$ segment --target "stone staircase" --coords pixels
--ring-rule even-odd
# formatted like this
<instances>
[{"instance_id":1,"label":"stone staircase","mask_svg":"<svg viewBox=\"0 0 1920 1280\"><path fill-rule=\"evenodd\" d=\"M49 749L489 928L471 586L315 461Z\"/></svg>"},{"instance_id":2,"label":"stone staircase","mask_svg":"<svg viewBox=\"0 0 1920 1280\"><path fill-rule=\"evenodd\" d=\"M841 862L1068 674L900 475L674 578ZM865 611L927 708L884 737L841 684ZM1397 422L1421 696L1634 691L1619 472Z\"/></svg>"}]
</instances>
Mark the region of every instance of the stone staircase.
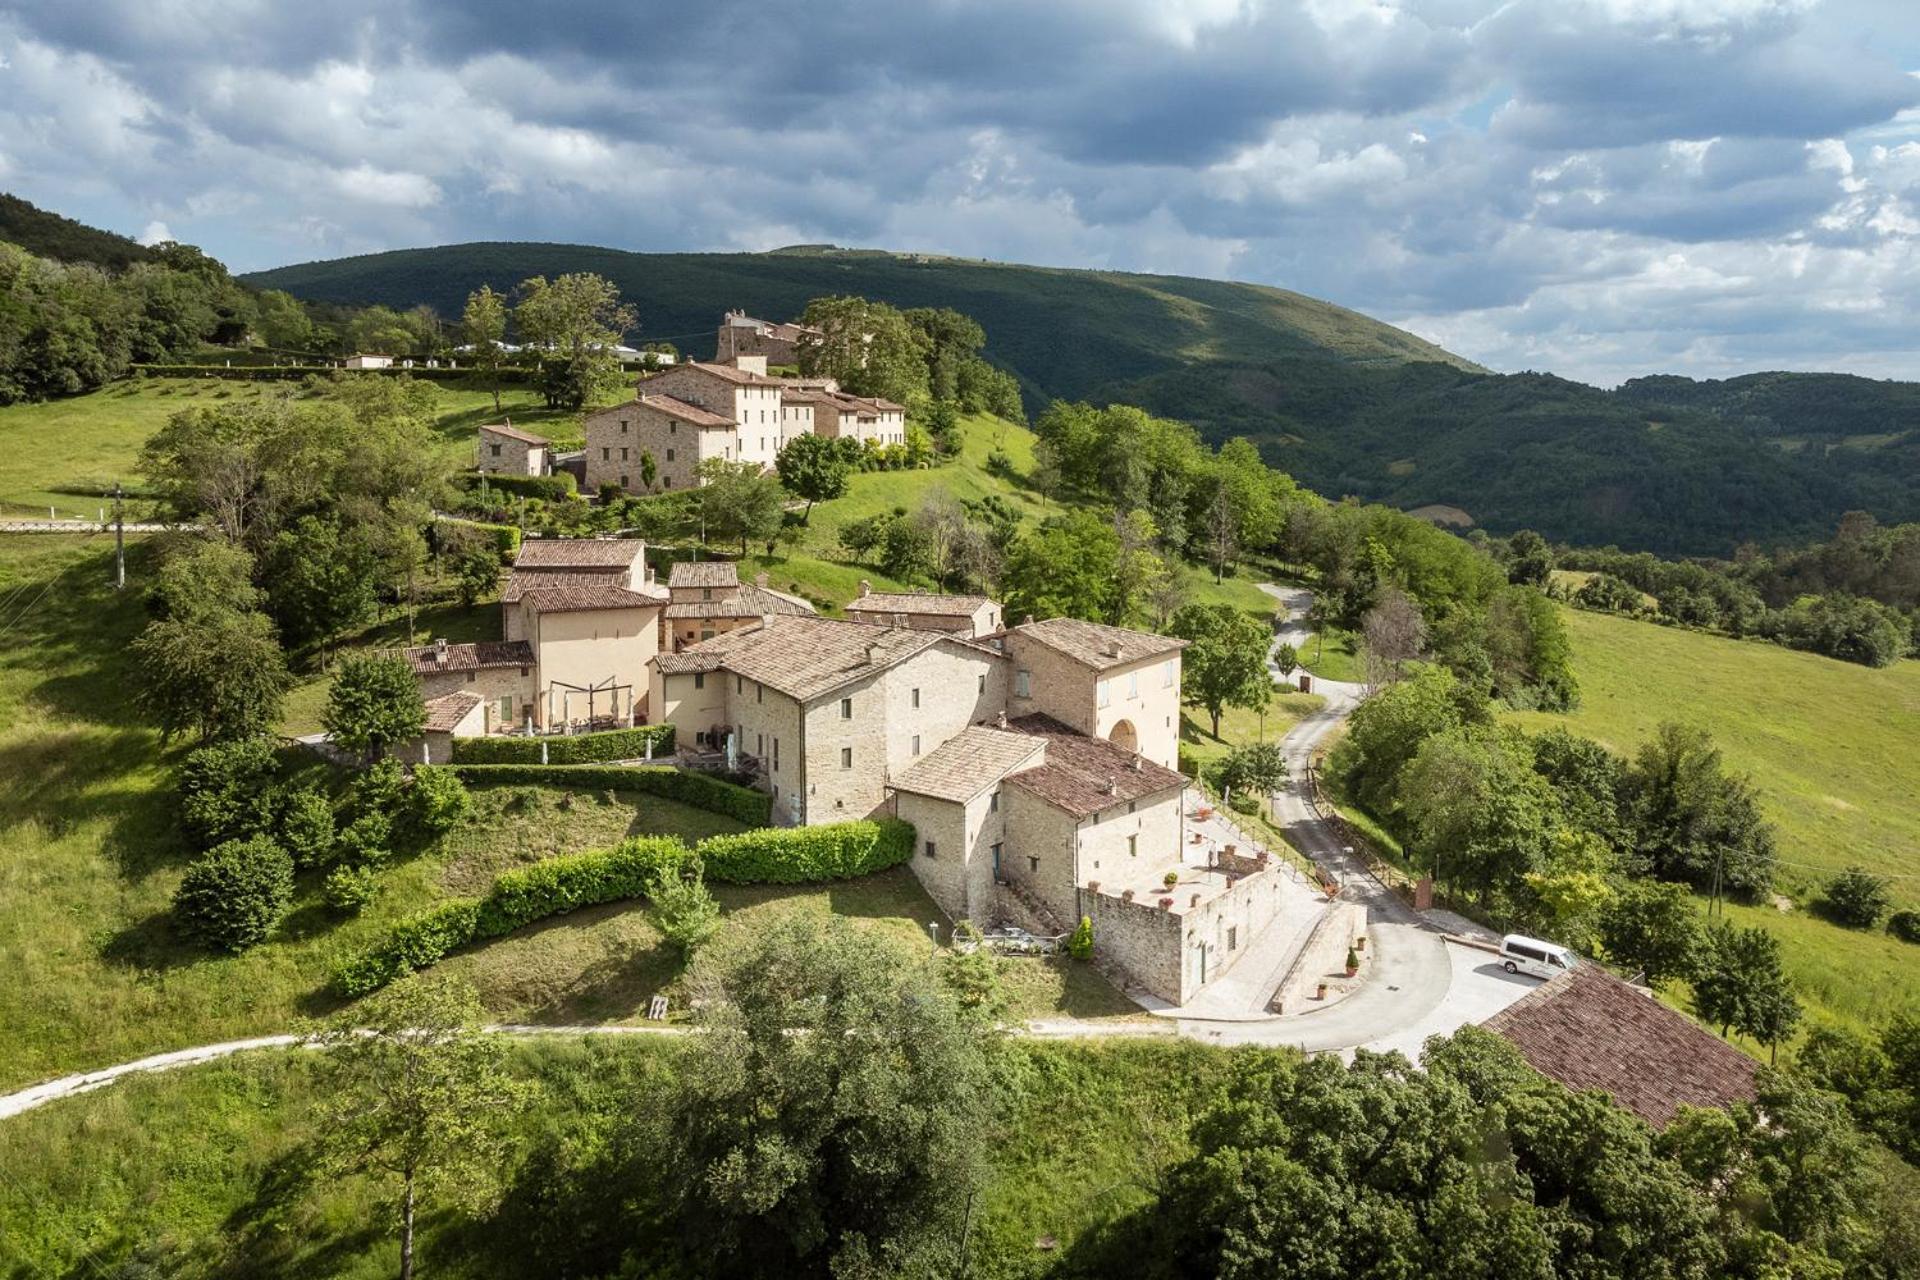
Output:
<instances>
[{"instance_id":1,"label":"stone staircase","mask_svg":"<svg viewBox=\"0 0 1920 1280\"><path fill-rule=\"evenodd\" d=\"M1063 924L1054 912L1029 889L1010 879L999 881L997 885L996 906L999 924L1023 928L1037 936L1054 937L1070 932L1070 926Z\"/></svg>"}]
</instances>

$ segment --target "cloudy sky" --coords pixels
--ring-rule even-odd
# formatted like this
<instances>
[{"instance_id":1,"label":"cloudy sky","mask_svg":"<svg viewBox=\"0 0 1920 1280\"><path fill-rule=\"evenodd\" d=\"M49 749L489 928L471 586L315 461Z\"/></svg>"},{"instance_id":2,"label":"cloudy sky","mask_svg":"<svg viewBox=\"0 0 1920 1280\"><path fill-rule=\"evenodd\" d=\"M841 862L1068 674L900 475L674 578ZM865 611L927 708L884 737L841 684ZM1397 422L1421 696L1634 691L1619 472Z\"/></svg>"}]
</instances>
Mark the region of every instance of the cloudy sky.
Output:
<instances>
[{"instance_id":1,"label":"cloudy sky","mask_svg":"<svg viewBox=\"0 0 1920 1280\"><path fill-rule=\"evenodd\" d=\"M1375 313L1498 369L1544 368L1601 383L1662 369L1710 377L1765 368L1828 368L1920 380L1920 0L933 0L676 5L615 0L546 7L499 0L294 3L257 0L0 0L0 188L100 226L198 243L241 270L389 248L482 239L567 240L641 250L731 250L825 241L1051 264L1195 274L1278 284Z\"/></svg>"}]
</instances>

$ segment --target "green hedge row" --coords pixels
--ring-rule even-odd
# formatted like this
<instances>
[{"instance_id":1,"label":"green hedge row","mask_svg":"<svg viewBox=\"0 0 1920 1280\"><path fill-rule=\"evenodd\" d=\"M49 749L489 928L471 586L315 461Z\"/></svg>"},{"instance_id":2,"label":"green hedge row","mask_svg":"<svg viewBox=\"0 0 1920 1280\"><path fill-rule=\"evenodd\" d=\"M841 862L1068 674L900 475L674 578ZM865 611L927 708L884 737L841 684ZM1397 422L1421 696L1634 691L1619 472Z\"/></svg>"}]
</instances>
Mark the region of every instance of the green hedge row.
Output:
<instances>
[{"instance_id":1,"label":"green hedge row","mask_svg":"<svg viewBox=\"0 0 1920 1280\"><path fill-rule=\"evenodd\" d=\"M470 491L477 491L483 487L489 490L545 500L558 501L575 496L578 492L577 482L571 473L562 472L553 475L533 476L488 473L484 474L465 473L460 479L461 486Z\"/></svg>"},{"instance_id":2,"label":"green hedge row","mask_svg":"<svg viewBox=\"0 0 1920 1280\"><path fill-rule=\"evenodd\" d=\"M907 862L914 850L915 830L909 823L895 819L792 828L768 828L736 834L711 836L696 847L709 879L731 883L804 883L862 876Z\"/></svg>"},{"instance_id":3,"label":"green hedge row","mask_svg":"<svg viewBox=\"0 0 1920 1280\"><path fill-rule=\"evenodd\" d=\"M660 766L624 766L577 764L455 764L446 767L464 781L476 784L523 784L570 787L585 791L615 790L636 791L667 798L730 817L750 827L764 827L771 821L771 798L765 793L695 772Z\"/></svg>"},{"instance_id":4,"label":"green hedge row","mask_svg":"<svg viewBox=\"0 0 1920 1280\"><path fill-rule=\"evenodd\" d=\"M325 377L335 373L395 376L405 374L422 381L457 382L480 378L480 385L531 385L538 381L538 370L522 368L502 368L497 377L468 366L427 368L422 362L410 369L396 365L381 369L347 370L335 365L242 366L174 364L137 364L130 366L132 372L157 377L195 377L245 381L300 381L309 376Z\"/></svg>"},{"instance_id":5,"label":"green hedge row","mask_svg":"<svg viewBox=\"0 0 1920 1280\"><path fill-rule=\"evenodd\" d=\"M672 725L653 725L603 732L541 738L496 736L458 737L453 740L453 763L460 764L538 764L544 741L549 765L568 765L645 758L650 741L656 755L670 754L674 748L674 729Z\"/></svg>"},{"instance_id":6,"label":"green hedge row","mask_svg":"<svg viewBox=\"0 0 1920 1280\"><path fill-rule=\"evenodd\" d=\"M691 855L685 844L672 837L639 837L612 848L556 857L498 876L485 898L451 900L397 922L380 942L340 967L335 974L336 989L350 997L367 994L410 972L430 966L458 948L480 940L502 936L534 921L588 906L643 896L661 870L681 864Z\"/></svg>"}]
</instances>

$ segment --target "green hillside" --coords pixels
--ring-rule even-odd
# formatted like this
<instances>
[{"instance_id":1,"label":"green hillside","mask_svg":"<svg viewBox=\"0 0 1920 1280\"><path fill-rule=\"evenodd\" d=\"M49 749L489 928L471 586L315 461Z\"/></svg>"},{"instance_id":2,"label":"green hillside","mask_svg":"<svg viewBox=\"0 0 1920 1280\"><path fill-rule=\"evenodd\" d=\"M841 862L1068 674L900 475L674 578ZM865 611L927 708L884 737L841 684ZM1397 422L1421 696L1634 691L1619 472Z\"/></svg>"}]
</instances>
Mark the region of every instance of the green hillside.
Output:
<instances>
[{"instance_id":1,"label":"green hillside","mask_svg":"<svg viewBox=\"0 0 1920 1280\"><path fill-rule=\"evenodd\" d=\"M573 244L485 243L393 252L275 269L245 279L325 303L431 304L442 316L458 316L468 291L484 283L503 290L532 275L591 270L612 279L642 319L635 339L672 342L691 355L708 357L721 313L735 307L766 318L789 319L820 294L859 294L903 306L948 306L976 318L988 334L987 356L1017 376L1033 411L1055 398L1131 403L1193 424L1214 443L1242 434L1258 442L1268 459L1319 491L1415 507L1449 505L1497 534L1530 526L1559 541L1683 554L1727 553L1744 541L1793 542L1828 534L1845 510L1866 509L1888 522L1920 518L1920 453L1901 405L1920 395L1913 385L1849 380L1847 420L1884 423L1879 432L1820 430L1827 384L1794 382L1826 375L1774 375L1766 421L1726 408L1683 378L1613 393L1543 374L1493 375L1419 338L1350 310L1277 288L1189 278L1033 267L932 256L811 246L760 254L640 254ZM1808 434L1825 434L1822 449L1803 448Z\"/></svg>"},{"instance_id":2,"label":"green hillside","mask_svg":"<svg viewBox=\"0 0 1920 1280\"><path fill-rule=\"evenodd\" d=\"M37 255L69 263L86 262L117 269L153 257L151 250L124 236L95 228L38 207L15 196L0 192L0 240L18 245Z\"/></svg>"}]
</instances>

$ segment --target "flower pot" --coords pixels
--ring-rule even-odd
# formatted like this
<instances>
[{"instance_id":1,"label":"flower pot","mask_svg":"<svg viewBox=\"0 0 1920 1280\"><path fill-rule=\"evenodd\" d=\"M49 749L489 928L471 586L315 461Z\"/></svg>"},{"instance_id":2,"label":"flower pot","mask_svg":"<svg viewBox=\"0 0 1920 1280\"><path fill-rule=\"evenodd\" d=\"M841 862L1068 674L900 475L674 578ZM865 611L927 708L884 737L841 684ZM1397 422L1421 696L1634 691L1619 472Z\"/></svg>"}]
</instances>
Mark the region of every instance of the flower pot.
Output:
<instances>
[{"instance_id":1,"label":"flower pot","mask_svg":"<svg viewBox=\"0 0 1920 1280\"><path fill-rule=\"evenodd\" d=\"M1360 952L1364 952L1366 943L1366 939L1364 934L1356 938L1354 945L1354 949Z\"/></svg>"},{"instance_id":2,"label":"flower pot","mask_svg":"<svg viewBox=\"0 0 1920 1280\"><path fill-rule=\"evenodd\" d=\"M1345 971L1346 976L1350 979L1356 976L1358 971L1358 966L1348 966Z\"/></svg>"},{"instance_id":3,"label":"flower pot","mask_svg":"<svg viewBox=\"0 0 1920 1280\"><path fill-rule=\"evenodd\" d=\"M1323 981L1317 984L1316 999L1325 1000L1327 993L1327 983Z\"/></svg>"},{"instance_id":4,"label":"flower pot","mask_svg":"<svg viewBox=\"0 0 1920 1280\"><path fill-rule=\"evenodd\" d=\"M1122 896L1122 900L1129 903L1133 901L1135 896L1135 890L1130 888L1123 891Z\"/></svg>"}]
</instances>

